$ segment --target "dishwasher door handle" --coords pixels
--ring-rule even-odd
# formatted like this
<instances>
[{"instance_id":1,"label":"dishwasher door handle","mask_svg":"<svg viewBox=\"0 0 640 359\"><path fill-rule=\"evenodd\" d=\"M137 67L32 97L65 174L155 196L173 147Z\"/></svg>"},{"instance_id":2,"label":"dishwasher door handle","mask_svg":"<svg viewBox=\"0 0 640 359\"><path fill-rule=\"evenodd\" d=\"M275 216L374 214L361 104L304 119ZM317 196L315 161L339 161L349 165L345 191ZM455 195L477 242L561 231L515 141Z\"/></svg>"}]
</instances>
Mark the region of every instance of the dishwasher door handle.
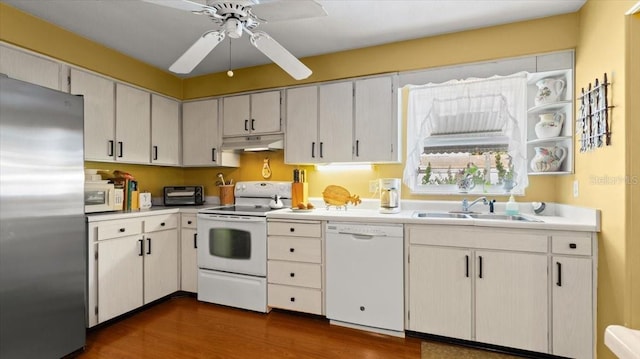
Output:
<instances>
[{"instance_id":1,"label":"dishwasher door handle","mask_svg":"<svg viewBox=\"0 0 640 359\"><path fill-rule=\"evenodd\" d=\"M371 239L375 237L385 237L388 235L384 234L374 234L357 232L345 231L339 231L338 234L345 235L351 235L359 239Z\"/></svg>"}]
</instances>

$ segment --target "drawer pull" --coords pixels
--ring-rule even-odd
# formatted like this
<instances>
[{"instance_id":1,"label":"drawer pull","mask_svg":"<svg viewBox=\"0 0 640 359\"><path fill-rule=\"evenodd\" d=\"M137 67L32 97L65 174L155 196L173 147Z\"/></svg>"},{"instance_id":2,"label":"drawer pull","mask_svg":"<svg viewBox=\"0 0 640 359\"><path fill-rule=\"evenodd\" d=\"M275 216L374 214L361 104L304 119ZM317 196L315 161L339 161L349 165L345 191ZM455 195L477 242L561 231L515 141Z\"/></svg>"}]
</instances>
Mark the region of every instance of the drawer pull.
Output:
<instances>
[{"instance_id":1,"label":"drawer pull","mask_svg":"<svg viewBox=\"0 0 640 359\"><path fill-rule=\"evenodd\" d=\"M569 248L574 249L578 248L577 247L576 243L570 243L569 246Z\"/></svg>"},{"instance_id":2,"label":"drawer pull","mask_svg":"<svg viewBox=\"0 0 640 359\"><path fill-rule=\"evenodd\" d=\"M290 232L294 232L295 230L295 228L291 227L290 230Z\"/></svg>"},{"instance_id":3,"label":"drawer pull","mask_svg":"<svg viewBox=\"0 0 640 359\"><path fill-rule=\"evenodd\" d=\"M159 225L161 226L165 226L165 222L163 222Z\"/></svg>"},{"instance_id":4,"label":"drawer pull","mask_svg":"<svg viewBox=\"0 0 640 359\"><path fill-rule=\"evenodd\" d=\"M295 297L291 297L290 300L291 302L295 302Z\"/></svg>"},{"instance_id":5,"label":"drawer pull","mask_svg":"<svg viewBox=\"0 0 640 359\"><path fill-rule=\"evenodd\" d=\"M190 219L187 223L190 225L191 223L192 225L192 221Z\"/></svg>"},{"instance_id":6,"label":"drawer pull","mask_svg":"<svg viewBox=\"0 0 640 359\"><path fill-rule=\"evenodd\" d=\"M295 250L294 248L290 248L289 250L292 254Z\"/></svg>"},{"instance_id":7,"label":"drawer pull","mask_svg":"<svg viewBox=\"0 0 640 359\"><path fill-rule=\"evenodd\" d=\"M290 273L290 277L293 277L291 278L295 277L295 273L291 272L293 273Z\"/></svg>"},{"instance_id":8,"label":"drawer pull","mask_svg":"<svg viewBox=\"0 0 640 359\"><path fill-rule=\"evenodd\" d=\"M466 273L465 275L468 279L469 275L469 255L465 255L466 259L465 257L465 273Z\"/></svg>"},{"instance_id":9,"label":"drawer pull","mask_svg":"<svg viewBox=\"0 0 640 359\"><path fill-rule=\"evenodd\" d=\"M360 306L359 310L360 308L360 311L365 311L365 307L364 306Z\"/></svg>"},{"instance_id":10,"label":"drawer pull","mask_svg":"<svg viewBox=\"0 0 640 359\"><path fill-rule=\"evenodd\" d=\"M124 233L125 232L125 228L121 228L120 227L119 232Z\"/></svg>"},{"instance_id":11,"label":"drawer pull","mask_svg":"<svg viewBox=\"0 0 640 359\"><path fill-rule=\"evenodd\" d=\"M141 256L145 255L144 254L144 243L143 239L139 239L138 241L140 246L139 245L140 250L138 255Z\"/></svg>"},{"instance_id":12,"label":"drawer pull","mask_svg":"<svg viewBox=\"0 0 640 359\"><path fill-rule=\"evenodd\" d=\"M150 256L151 252L151 238L147 238L148 246L146 255L147 254L149 254Z\"/></svg>"},{"instance_id":13,"label":"drawer pull","mask_svg":"<svg viewBox=\"0 0 640 359\"><path fill-rule=\"evenodd\" d=\"M479 256L479 276L477 277L482 278L483 278L483 260L482 256Z\"/></svg>"},{"instance_id":14,"label":"drawer pull","mask_svg":"<svg viewBox=\"0 0 640 359\"><path fill-rule=\"evenodd\" d=\"M197 233L194 233L194 248L197 249Z\"/></svg>"}]
</instances>

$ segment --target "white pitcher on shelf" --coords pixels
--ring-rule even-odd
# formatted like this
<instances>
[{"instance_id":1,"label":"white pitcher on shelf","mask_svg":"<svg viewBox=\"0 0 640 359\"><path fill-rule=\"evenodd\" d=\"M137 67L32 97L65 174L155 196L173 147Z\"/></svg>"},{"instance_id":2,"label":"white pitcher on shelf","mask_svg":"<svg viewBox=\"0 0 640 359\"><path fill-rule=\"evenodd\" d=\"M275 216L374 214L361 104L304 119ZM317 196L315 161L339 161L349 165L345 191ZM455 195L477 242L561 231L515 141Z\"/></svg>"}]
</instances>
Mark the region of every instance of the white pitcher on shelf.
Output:
<instances>
[{"instance_id":1,"label":"white pitcher on shelf","mask_svg":"<svg viewBox=\"0 0 640 359\"><path fill-rule=\"evenodd\" d=\"M565 117L564 112L555 112L551 113L544 113L539 115L540 121L536 124L534 129L536 134L539 139L543 139L556 137L560 134L563 124Z\"/></svg>"},{"instance_id":2,"label":"white pitcher on shelf","mask_svg":"<svg viewBox=\"0 0 640 359\"><path fill-rule=\"evenodd\" d=\"M559 99L564 89L565 83L562 79L548 78L544 78L535 83L538 88L534 101L535 105L540 105L555 102Z\"/></svg>"},{"instance_id":3,"label":"white pitcher on shelf","mask_svg":"<svg viewBox=\"0 0 640 359\"><path fill-rule=\"evenodd\" d=\"M566 148L559 146L551 146L549 147L534 147L535 155L531 161L530 164L531 169L535 172L553 172L558 170L566 157L567 152Z\"/></svg>"}]
</instances>

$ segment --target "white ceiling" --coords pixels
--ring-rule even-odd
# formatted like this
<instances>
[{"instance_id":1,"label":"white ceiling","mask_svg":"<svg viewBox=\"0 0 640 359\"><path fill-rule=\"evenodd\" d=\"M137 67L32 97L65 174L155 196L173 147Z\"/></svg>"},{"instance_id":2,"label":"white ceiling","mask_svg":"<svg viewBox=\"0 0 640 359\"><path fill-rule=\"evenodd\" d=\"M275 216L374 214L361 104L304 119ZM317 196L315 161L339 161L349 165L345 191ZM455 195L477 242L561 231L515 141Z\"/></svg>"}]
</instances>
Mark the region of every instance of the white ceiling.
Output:
<instances>
[{"instance_id":1,"label":"white ceiling","mask_svg":"<svg viewBox=\"0 0 640 359\"><path fill-rule=\"evenodd\" d=\"M586 0L337 0L318 0L329 15L321 17L273 22L259 25L258 29L268 33L294 55L299 58L448 33L569 13L579 10ZM5 3L87 38L159 68L166 69L204 32L219 27L206 17L175 9L137 0L1 0ZM270 63L269 59L251 45L245 33L242 38L233 40L231 44L231 68L240 68ZM205 58L188 77L228 70L230 63L228 37ZM284 2L298 0L280 0Z\"/></svg>"}]
</instances>

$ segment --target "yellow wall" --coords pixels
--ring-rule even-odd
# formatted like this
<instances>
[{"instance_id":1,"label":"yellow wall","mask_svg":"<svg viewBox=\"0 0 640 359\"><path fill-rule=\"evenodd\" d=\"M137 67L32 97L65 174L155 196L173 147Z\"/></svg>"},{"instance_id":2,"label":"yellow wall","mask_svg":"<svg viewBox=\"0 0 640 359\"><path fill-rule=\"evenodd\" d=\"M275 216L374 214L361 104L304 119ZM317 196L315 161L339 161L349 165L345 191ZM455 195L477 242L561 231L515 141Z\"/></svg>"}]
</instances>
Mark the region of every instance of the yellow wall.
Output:
<instances>
[{"instance_id":1,"label":"yellow wall","mask_svg":"<svg viewBox=\"0 0 640 359\"><path fill-rule=\"evenodd\" d=\"M640 221L637 220L640 216L640 147L636 144L640 143L640 121L637 120L640 113L640 72L640 13L635 15L627 17L627 33L626 44L627 48L626 65L627 76L626 101L627 108L626 115L626 126L625 131L627 135L627 172L631 185L628 189L627 200L627 224L626 247L627 279L626 283L629 287L628 294L625 298L628 322L632 328L640 328Z\"/></svg>"},{"instance_id":2,"label":"yellow wall","mask_svg":"<svg viewBox=\"0 0 640 359\"><path fill-rule=\"evenodd\" d=\"M625 136L625 109L626 83L629 79L625 77L625 12L633 5L635 1L588 1L579 12L580 30L576 56L576 88L585 88L597 78L602 79L605 71L612 84L609 90L612 104L616 106L611 112L610 126L612 134L612 145L585 153L578 152L579 141L575 141L575 174L558 178L558 202L596 208L602 211L601 225L602 231L599 236L598 307L597 329L598 351L598 358L615 358L603 343L604 330L608 324L629 324L629 311L631 307L638 308L639 302L631 304L627 279L626 242L627 229L625 203L629 189L624 180L627 173L626 161L627 143ZM579 181L580 195L574 199L571 189L574 181Z\"/></svg>"}]
</instances>

